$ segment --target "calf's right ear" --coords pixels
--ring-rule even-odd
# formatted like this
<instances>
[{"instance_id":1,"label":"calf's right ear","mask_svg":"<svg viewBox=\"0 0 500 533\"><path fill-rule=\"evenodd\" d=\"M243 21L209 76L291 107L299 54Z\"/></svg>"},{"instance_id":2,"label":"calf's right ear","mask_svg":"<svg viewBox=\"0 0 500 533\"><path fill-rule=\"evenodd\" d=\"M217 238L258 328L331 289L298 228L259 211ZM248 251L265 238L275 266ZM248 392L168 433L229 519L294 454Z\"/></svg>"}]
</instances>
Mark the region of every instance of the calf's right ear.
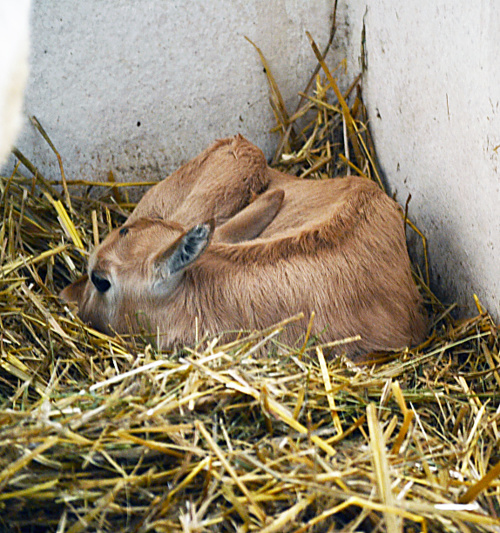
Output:
<instances>
[{"instance_id":1,"label":"calf's right ear","mask_svg":"<svg viewBox=\"0 0 500 533\"><path fill-rule=\"evenodd\" d=\"M61 299L67 303L73 303L80 304L83 298L83 294L86 286L88 282L88 276L89 275L85 274L75 282L69 285L63 289L59 295Z\"/></svg>"},{"instance_id":2,"label":"calf's right ear","mask_svg":"<svg viewBox=\"0 0 500 533\"><path fill-rule=\"evenodd\" d=\"M163 253L157 261L157 268L159 268L164 278L171 276L181 271L194 262L204 251L210 242L214 228L214 221L211 220L205 223L196 225L184 234L166 253Z\"/></svg>"}]
</instances>

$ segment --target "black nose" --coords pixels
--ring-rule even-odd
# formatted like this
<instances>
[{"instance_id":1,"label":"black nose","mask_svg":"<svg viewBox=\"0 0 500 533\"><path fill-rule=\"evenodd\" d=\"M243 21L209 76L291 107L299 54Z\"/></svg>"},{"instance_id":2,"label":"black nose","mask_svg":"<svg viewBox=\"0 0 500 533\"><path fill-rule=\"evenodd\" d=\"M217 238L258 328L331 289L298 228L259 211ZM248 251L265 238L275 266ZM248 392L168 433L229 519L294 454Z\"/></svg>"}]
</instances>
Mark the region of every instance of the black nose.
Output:
<instances>
[{"instance_id":1,"label":"black nose","mask_svg":"<svg viewBox=\"0 0 500 533\"><path fill-rule=\"evenodd\" d=\"M99 274L94 271L92 271L91 276L91 280L94 285L99 292L104 293L111 287L111 283L103 276Z\"/></svg>"}]
</instances>

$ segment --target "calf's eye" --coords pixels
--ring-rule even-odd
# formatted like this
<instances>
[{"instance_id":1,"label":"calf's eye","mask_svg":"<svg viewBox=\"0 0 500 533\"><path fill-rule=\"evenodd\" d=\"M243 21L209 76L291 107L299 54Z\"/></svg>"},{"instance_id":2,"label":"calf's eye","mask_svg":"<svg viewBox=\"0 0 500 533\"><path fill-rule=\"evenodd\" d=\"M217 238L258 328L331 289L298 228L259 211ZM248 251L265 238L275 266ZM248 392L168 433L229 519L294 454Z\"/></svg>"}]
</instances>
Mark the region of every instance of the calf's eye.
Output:
<instances>
[{"instance_id":1,"label":"calf's eye","mask_svg":"<svg viewBox=\"0 0 500 533\"><path fill-rule=\"evenodd\" d=\"M119 234L122 236L127 235L129 231L129 228L125 227L123 227L119 230Z\"/></svg>"},{"instance_id":2,"label":"calf's eye","mask_svg":"<svg viewBox=\"0 0 500 533\"><path fill-rule=\"evenodd\" d=\"M91 280L94 285L99 292L104 293L111 287L111 283L103 276L93 271L91 274Z\"/></svg>"}]
</instances>

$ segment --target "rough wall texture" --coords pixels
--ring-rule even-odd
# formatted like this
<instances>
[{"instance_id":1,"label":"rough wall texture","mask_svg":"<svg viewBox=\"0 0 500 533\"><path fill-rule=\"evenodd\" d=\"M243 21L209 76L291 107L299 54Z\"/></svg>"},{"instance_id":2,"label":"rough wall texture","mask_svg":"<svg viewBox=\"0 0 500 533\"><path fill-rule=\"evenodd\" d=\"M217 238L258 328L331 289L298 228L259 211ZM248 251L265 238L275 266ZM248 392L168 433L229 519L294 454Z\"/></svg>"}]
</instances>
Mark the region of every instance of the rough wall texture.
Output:
<instances>
[{"instance_id":1,"label":"rough wall texture","mask_svg":"<svg viewBox=\"0 0 500 533\"><path fill-rule=\"evenodd\" d=\"M322 49L328 38L334 0L275 0L193 1L135 0L33 2L31 72L25 107L26 113L37 115L63 156L69 178L105 179L111 169L119 180L159 179L204 148L216 138L241 132L271 155L276 139L267 132L274 122L269 106L266 80L258 55L243 35L257 43L266 55L288 103L293 105L316 63L304 33L310 29ZM429 240L433 287L439 295L471 307L473 292L500 319L500 174L500 11L492 0L456 3L452 0L422 0L413 3L396 0L339 0L335 63L347 54L351 80L364 67L364 98L369 110L376 147L387 181L402 204L411 192L410 214ZM18 145L50 178L59 176L55 157L40 136L27 125Z\"/></svg>"},{"instance_id":2,"label":"rough wall texture","mask_svg":"<svg viewBox=\"0 0 500 533\"><path fill-rule=\"evenodd\" d=\"M398 0L378 0L377 2L357 1L341 2L341 21L348 46L350 69L355 72L364 63L364 99L367 104L378 155L389 185L402 204L411 192L410 214L427 237L429 242L433 288L451 302L456 298L465 308L473 305L472 293L477 293L481 302L500 320L500 10L494 0L455 3L451 0L421 0L417 2L402 2Z\"/></svg>"},{"instance_id":3,"label":"rough wall texture","mask_svg":"<svg viewBox=\"0 0 500 533\"><path fill-rule=\"evenodd\" d=\"M276 139L267 132L275 123L269 105L266 78L256 50L243 38L247 36L261 48L268 60L288 102L294 102L315 66L315 59L304 33L309 29L322 47L328 39L333 9L331 0L297 1L236 0L232 1L131 0L89 1L62 0L55 2L33 0L31 70L25 105L26 114L37 116L63 157L69 178L105 179L111 169L118 180L161 178L198 153L216 138L240 132L271 154ZM57 164L51 151L32 127L25 125L23 137L16 144L49 176L58 177Z\"/></svg>"},{"instance_id":4,"label":"rough wall texture","mask_svg":"<svg viewBox=\"0 0 500 533\"><path fill-rule=\"evenodd\" d=\"M19 0L12 2L5 0L0 0L0 146L0 165L4 162L21 127L21 115L23 99L23 94L28 74L29 26L29 13L30 5L29 0Z\"/></svg>"}]
</instances>

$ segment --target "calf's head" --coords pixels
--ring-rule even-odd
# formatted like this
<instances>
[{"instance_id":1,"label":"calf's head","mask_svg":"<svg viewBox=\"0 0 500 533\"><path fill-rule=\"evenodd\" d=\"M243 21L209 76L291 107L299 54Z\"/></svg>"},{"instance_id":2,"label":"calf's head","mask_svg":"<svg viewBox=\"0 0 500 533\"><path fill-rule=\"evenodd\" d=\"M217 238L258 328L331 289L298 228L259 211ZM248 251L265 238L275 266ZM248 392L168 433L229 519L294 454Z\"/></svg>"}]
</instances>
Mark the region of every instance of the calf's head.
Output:
<instances>
[{"instance_id":1,"label":"calf's head","mask_svg":"<svg viewBox=\"0 0 500 533\"><path fill-rule=\"evenodd\" d=\"M140 218L112 231L90 256L87 274L63 290L60 295L63 300L77 303L80 317L96 329L109 333L114 331L127 332L127 321L132 317L135 309L155 306L155 301L167 299L181 281L183 271L200 256L209 244L214 228L213 221L197 225L187 231L179 224L158 219Z\"/></svg>"}]
</instances>

